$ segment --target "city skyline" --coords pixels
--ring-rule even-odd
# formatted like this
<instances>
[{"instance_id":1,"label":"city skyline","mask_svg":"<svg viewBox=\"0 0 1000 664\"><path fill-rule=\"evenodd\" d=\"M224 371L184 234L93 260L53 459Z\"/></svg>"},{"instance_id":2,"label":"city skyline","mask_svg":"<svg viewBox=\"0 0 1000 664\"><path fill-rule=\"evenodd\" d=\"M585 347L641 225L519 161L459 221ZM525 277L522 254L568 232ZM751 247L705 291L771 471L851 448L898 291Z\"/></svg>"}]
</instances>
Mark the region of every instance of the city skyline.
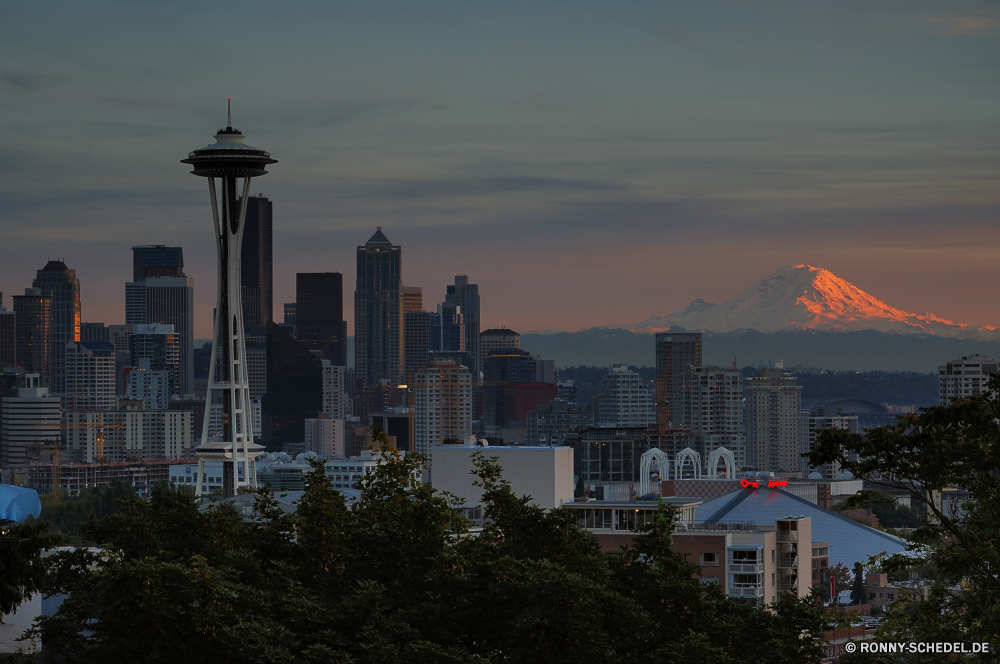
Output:
<instances>
[{"instance_id":1,"label":"city skyline","mask_svg":"<svg viewBox=\"0 0 1000 664\"><path fill-rule=\"evenodd\" d=\"M132 244L182 246L196 289L196 337L210 337L215 258L202 197L173 159L198 134L206 145L223 122L225 96L234 97L234 122L283 155L284 169L257 188L274 202L274 302L293 301L295 272L352 271L353 249L379 226L408 253L405 284L424 287L427 301L439 300L455 272L481 285L483 328L504 325L523 331L630 323L680 310L696 297L717 303L784 264L820 265L895 306L977 325L1000 324L979 302L997 297L992 256L1000 243L997 132L993 109L999 86L995 40L1000 31L995 4L973 2L805 7L791 3L640 4L618 9L553 3L540 7L468 7L443 3L380 9L338 5L257 6L234 14L226 4L195 10L178 5L63 7L55 24L35 5L11 7L1 41L5 171L0 187L0 291L17 296L49 258L62 258L81 280L84 321L122 323L120 295ZM267 28L268 45L243 62L224 54L232 39ZM235 23L230 38L205 29L223 16ZM344 316L353 329L352 302L346 297ZM214 58L212 72L202 67L200 57Z\"/></svg>"}]
</instances>

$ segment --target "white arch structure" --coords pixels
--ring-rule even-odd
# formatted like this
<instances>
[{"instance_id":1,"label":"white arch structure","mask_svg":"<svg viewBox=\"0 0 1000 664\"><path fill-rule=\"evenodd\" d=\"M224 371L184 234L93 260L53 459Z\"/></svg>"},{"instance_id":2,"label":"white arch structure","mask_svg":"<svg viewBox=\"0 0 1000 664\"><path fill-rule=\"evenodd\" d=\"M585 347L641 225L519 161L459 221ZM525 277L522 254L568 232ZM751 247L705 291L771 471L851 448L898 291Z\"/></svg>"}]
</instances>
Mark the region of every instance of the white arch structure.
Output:
<instances>
[{"instance_id":1,"label":"white arch structure","mask_svg":"<svg viewBox=\"0 0 1000 664\"><path fill-rule=\"evenodd\" d=\"M682 471L686 459L689 459L693 465L694 475L694 479L701 479L701 458L700 454L689 447L687 447L676 455L675 460L675 479L679 480L683 478Z\"/></svg>"},{"instance_id":2,"label":"white arch structure","mask_svg":"<svg viewBox=\"0 0 1000 664\"><path fill-rule=\"evenodd\" d=\"M736 474L735 469L735 459L733 453L724 447L717 448L709 455L708 460L707 474L709 478L714 479L718 478L718 466L720 459L724 461L724 477L721 479L735 479Z\"/></svg>"},{"instance_id":3,"label":"white arch structure","mask_svg":"<svg viewBox=\"0 0 1000 664\"><path fill-rule=\"evenodd\" d=\"M651 476L654 459L656 463L659 476L661 480L669 479L669 473L670 463L668 455L658 448L651 448L640 456L640 479L639 496L644 496L653 493L651 481ZM654 493L660 493L659 490Z\"/></svg>"}]
</instances>

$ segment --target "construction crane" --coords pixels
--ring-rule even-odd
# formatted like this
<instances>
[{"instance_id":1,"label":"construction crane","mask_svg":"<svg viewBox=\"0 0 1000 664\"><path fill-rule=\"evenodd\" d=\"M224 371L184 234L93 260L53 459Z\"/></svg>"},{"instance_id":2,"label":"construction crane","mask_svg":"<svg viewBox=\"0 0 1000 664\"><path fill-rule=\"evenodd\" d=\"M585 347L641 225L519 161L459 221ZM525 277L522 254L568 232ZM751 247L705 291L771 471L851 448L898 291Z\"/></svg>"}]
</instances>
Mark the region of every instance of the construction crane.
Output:
<instances>
[{"instance_id":1,"label":"construction crane","mask_svg":"<svg viewBox=\"0 0 1000 664\"><path fill-rule=\"evenodd\" d=\"M103 421L103 410L98 410L98 420L96 424L84 423L79 423L67 424L63 423L57 424L44 424L34 425L34 429L48 430L85 429L96 429L96 458L98 462L104 462L105 429L120 429L125 425L122 423L105 425Z\"/></svg>"},{"instance_id":2,"label":"construction crane","mask_svg":"<svg viewBox=\"0 0 1000 664\"><path fill-rule=\"evenodd\" d=\"M60 483L60 471L59 458L62 454L57 441L50 441L47 443L36 443L29 446L29 448L39 451L39 456L46 455L50 456L52 465L52 482L53 492L57 494ZM43 428L40 424L34 428ZM45 447L49 445L52 447Z\"/></svg>"}]
</instances>

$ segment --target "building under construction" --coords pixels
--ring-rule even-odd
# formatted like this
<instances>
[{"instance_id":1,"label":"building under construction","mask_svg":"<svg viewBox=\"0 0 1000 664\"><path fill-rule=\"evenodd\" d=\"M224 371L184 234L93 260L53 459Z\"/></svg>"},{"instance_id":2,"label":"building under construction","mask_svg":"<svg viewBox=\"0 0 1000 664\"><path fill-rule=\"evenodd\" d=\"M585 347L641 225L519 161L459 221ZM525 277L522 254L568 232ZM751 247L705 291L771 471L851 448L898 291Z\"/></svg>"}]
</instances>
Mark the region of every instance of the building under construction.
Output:
<instances>
[{"instance_id":1,"label":"building under construction","mask_svg":"<svg viewBox=\"0 0 1000 664\"><path fill-rule=\"evenodd\" d=\"M34 489L40 494L51 493L56 484L71 495L79 495L84 488L110 485L115 480L124 481L137 489L140 495L147 496L152 485L161 480L168 481L170 465L180 463L196 463L195 459L158 459L129 463L74 463L58 464L37 462L20 469L3 470L3 482Z\"/></svg>"}]
</instances>

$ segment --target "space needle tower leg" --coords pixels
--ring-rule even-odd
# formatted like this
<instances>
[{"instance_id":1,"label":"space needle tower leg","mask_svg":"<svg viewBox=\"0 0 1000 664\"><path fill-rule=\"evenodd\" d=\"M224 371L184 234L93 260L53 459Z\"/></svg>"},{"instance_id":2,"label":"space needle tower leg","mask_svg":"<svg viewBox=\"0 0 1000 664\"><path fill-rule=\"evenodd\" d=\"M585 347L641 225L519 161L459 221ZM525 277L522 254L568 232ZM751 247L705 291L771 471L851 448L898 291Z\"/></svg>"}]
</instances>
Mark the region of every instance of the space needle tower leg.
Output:
<instances>
[{"instance_id":1,"label":"space needle tower leg","mask_svg":"<svg viewBox=\"0 0 1000 664\"><path fill-rule=\"evenodd\" d=\"M241 288L241 245L251 178L265 174L264 166L275 162L266 152L242 144L244 136L231 126L216 134L217 143L191 153L184 162L195 166L193 173L208 178L217 248L218 270L217 303L201 444L196 450L199 461L195 488L196 499L200 500L207 473L206 461L222 461L224 470L223 487L226 495L234 495L244 489L257 487L255 460L265 449L253 441L252 414L246 360L246 348L243 323ZM221 430L212 428L212 404L221 406Z\"/></svg>"}]
</instances>

